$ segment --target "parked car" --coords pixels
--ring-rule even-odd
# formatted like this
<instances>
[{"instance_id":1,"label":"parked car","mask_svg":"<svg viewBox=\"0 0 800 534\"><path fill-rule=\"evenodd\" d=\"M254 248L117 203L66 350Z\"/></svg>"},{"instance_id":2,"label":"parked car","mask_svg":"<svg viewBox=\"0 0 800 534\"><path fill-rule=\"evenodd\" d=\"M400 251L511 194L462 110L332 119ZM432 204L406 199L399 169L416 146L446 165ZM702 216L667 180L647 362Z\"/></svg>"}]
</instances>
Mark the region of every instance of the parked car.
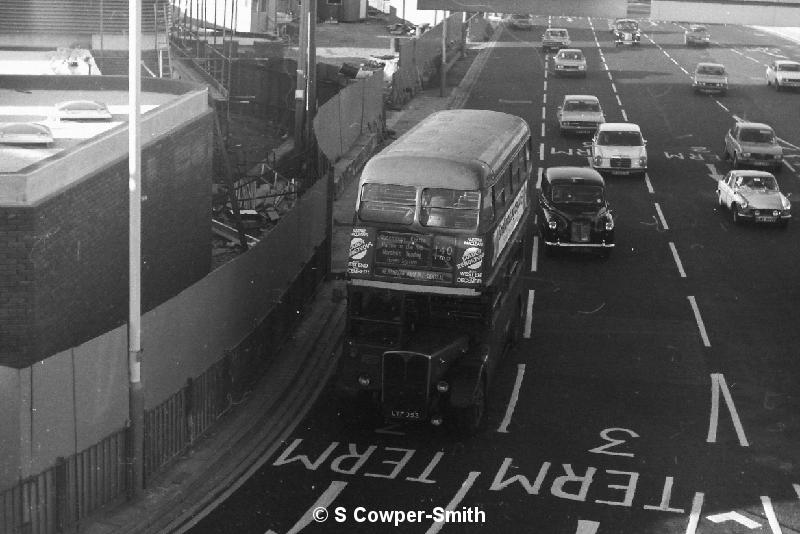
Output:
<instances>
[{"instance_id":1,"label":"parked car","mask_svg":"<svg viewBox=\"0 0 800 534\"><path fill-rule=\"evenodd\" d=\"M617 175L634 175L643 176L647 170L648 160L646 148L646 141L643 137L639 126L632 123L605 123L599 125L592 141L591 154L591 163L593 168L600 172L607 172Z\"/></svg>"},{"instance_id":2,"label":"parked car","mask_svg":"<svg viewBox=\"0 0 800 534\"><path fill-rule=\"evenodd\" d=\"M563 134L570 132L578 134L586 134L595 132L599 126L605 122L605 118L599 101L597 97L593 95L565 95L563 102L558 108L556 113L559 126L560 133Z\"/></svg>"},{"instance_id":3,"label":"parked car","mask_svg":"<svg viewBox=\"0 0 800 534\"><path fill-rule=\"evenodd\" d=\"M633 19L624 18L615 20L611 30L615 41L615 46L628 45L640 45L641 33L638 22Z\"/></svg>"},{"instance_id":4,"label":"parked car","mask_svg":"<svg viewBox=\"0 0 800 534\"><path fill-rule=\"evenodd\" d=\"M558 50L562 48L567 48L570 46L571 42L568 31L562 28L547 28L542 37L542 50L546 52L553 50Z\"/></svg>"},{"instance_id":5,"label":"parked car","mask_svg":"<svg viewBox=\"0 0 800 534\"><path fill-rule=\"evenodd\" d=\"M0 124L0 144L29 145L49 145L53 143L54 139L51 131L47 126L36 123L13 122L11 123Z\"/></svg>"},{"instance_id":6,"label":"parked car","mask_svg":"<svg viewBox=\"0 0 800 534\"><path fill-rule=\"evenodd\" d=\"M684 34L684 44L688 46L710 46L710 34L706 26L698 24L691 24Z\"/></svg>"},{"instance_id":7,"label":"parked car","mask_svg":"<svg viewBox=\"0 0 800 534\"><path fill-rule=\"evenodd\" d=\"M539 232L546 255L551 255L554 250L560 248L578 248L598 250L604 257L608 256L615 245L614 236L615 225L613 216L607 199L604 178L596 171L587 167L548 167L544 172L538 200L538 218Z\"/></svg>"},{"instance_id":8,"label":"parked car","mask_svg":"<svg viewBox=\"0 0 800 534\"><path fill-rule=\"evenodd\" d=\"M717 189L718 204L728 209L735 224L747 219L756 223L778 224L783 227L787 226L791 218L791 203L788 197L781 193L777 181L773 175L768 172L752 170L732 170L722 179L718 182Z\"/></svg>"},{"instance_id":9,"label":"parked car","mask_svg":"<svg viewBox=\"0 0 800 534\"><path fill-rule=\"evenodd\" d=\"M728 90L728 76L724 65L718 63L700 62L695 69L692 80L692 86L695 93L714 93L722 95L726 94Z\"/></svg>"},{"instance_id":10,"label":"parked car","mask_svg":"<svg viewBox=\"0 0 800 534\"><path fill-rule=\"evenodd\" d=\"M772 128L766 124L751 122L738 122L725 134L724 145L724 158L732 161L733 168L737 169L744 165L759 167L770 167L776 172L781 171L783 160L783 151Z\"/></svg>"},{"instance_id":11,"label":"parked car","mask_svg":"<svg viewBox=\"0 0 800 534\"><path fill-rule=\"evenodd\" d=\"M528 14L513 14L508 16L506 23L510 28L530 30L534 27L534 20L532 15Z\"/></svg>"},{"instance_id":12,"label":"parked car","mask_svg":"<svg viewBox=\"0 0 800 534\"><path fill-rule=\"evenodd\" d=\"M580 49L570 48L564 48L559 51L554 58L554 71L555 75L575 75L586 78L587 73L587 63L583 53Z\"/></svg>"},{"instance_id":13,"label":"parked car","mask_svg":"<svg viewBox=\"0 0 800 534\"><path fill-rule=\"evenodd\" d=\"M777 92L785 88L796 88L800 87L800 62L789 60L773 60L766 68L766 77L767 85L774 85Z\"/></svg>"}]
</instances>

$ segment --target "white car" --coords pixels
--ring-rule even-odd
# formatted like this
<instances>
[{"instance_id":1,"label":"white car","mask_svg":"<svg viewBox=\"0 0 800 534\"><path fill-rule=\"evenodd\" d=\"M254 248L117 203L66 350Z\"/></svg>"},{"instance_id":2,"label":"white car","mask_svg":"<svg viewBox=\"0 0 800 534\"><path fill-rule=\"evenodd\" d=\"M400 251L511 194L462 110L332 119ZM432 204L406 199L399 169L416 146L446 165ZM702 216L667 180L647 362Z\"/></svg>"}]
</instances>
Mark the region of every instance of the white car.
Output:
<instances>
[{"instance_id":1,"label":"white car","mask_svg":"<svg viewBox=\"0 0 800 534\"><path fill-rule=\"evenodd\" d=\"M639 126L632 123L604 123L599 126L592 140L591 155L591 165L595 170L616 175L631 175L644 176L648 165L648 160L646 148L646 141L643 137Z\"/></svg>"},{"instance_id":2,"label":"white car","mask_svg":"<svg viewBox=\"0 0 800 534\"><path fill-rule=\"evenodd\" d=\"M732 170L718 182L716 191L719 205L728 209L735 224L745 220L749 220L758 223L777 224L783 227L787 226L791 218L791 203L787 196L781 193L777 182L774 176L768 172L753 170Z\"/></svg>"},{"instance_id":3,"label":"white car","mask_svg":"<svg viewBox=\"0 0 800 534\"><path fill-rule=\"evenodd\" d=\"M728 90L728 75L724 65L716 63L704 62L699 62L695 69L692 80L692 86L695 93L714 93L722 95L726 94Z\"/></svg>"},{"instance_id":4,"label":"white car","mask_svg":"<svg viewBox=\"0 0 800 534\"><path fill-rule=\"evenodd\" d=\"M557 109L557 117L559 124L559 130L562 135L570 132L578 134L587 134L592 133L597 130L599 126L605 122L605 117L597 97L593 95L565 95L562 105Z\"/></svg>"},{"instance_id":5,"label":"white car","mask_svg":"<svg viewBox=\"0 0 800 534\"><path fill-rule=\"evenodd\" d=\"M784 87L789 88L796 88L800 87L800 62L789 60L774 60L766 67L766 77L767 85L774 85L777 91L781 91Z\"/></svg>"},{"instance_id":6,"label":"white car","mask_svg":"<svg viewBox=\"0 0 800 534\"><path fill-rule=\"evenodd\" d=\"M554 58L554 71L555 75L575 75L586 78L587 73L587 66L586 59L580 49L570 48L560 49Z\"/></svg>"},{"instance_id":7,"label":"white car","mask_svg":"<svg viewBox=\"0 0 800 534\"><path fill-rule=\"evenodd\" d=\"M571 43L570 37L567 29L561 28L547 28L542 37L542 51L547 52L553 50L558 50L569 47Z\"/></svg>"}]
</instances>

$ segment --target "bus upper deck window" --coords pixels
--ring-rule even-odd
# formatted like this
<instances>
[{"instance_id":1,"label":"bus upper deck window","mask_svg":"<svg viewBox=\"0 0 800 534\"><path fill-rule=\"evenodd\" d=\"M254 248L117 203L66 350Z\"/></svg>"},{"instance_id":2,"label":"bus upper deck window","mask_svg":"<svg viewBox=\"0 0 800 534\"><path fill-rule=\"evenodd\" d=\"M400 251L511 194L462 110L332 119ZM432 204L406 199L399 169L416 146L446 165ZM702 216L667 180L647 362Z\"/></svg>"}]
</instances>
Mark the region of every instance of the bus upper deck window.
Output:
<instances>
[{"instance_id":1,"label":"bus upper deck window","mask_svg":"<svg viewBox=\"0 0 800 534\"><path fill-rule=\"evenodd\" d=\"M387 223L409 224L413 223L416 210L416 188L412 186L407 186L388 184L367 183L363 186L358 213L360 219L364 221Z\"/></svg>"},{"instance_id":2,"label":"bus upper deck window","mask_svg":"<svg viewBox=\"0 0 800 534\"><path fill-rule=\"evenodd\" d=\"M480 193L476 191L469 191L434 188L423 189L421 201L420 222L423 226L453 229L473 229L477 227L480 204Z\"/></svg>"}]
</instances>

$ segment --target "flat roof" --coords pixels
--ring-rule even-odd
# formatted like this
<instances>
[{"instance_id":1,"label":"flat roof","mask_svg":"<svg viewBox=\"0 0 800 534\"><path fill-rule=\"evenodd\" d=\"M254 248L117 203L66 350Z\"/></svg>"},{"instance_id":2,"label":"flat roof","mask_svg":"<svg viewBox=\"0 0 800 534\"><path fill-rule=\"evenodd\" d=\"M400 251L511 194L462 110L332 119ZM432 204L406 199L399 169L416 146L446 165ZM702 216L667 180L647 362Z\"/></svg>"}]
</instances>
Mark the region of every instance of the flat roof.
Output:
<instances>
[{"instance_id":1,"label":"flat roof","mask_svg":"<svg viewBox=\"0 0 800 534\"><path fill-rule=\"evenodd\" d=\"M52 131L55 142L49 147L36 146L0 145L0 172L22 172L28 167L57 154L70 150L83 141L100 135L128 121L128 92L95 90L81 91L63 91L47 89L37 90L8 89L0 87L0 123L23 122L34 122L48 126ZM53 118L54 104L67 100L95 100L106 103L113 118L109 121L60 121ZM173 94L143 92L140 98L142 114L176 98Z\"/></svg>"}]
</instances>

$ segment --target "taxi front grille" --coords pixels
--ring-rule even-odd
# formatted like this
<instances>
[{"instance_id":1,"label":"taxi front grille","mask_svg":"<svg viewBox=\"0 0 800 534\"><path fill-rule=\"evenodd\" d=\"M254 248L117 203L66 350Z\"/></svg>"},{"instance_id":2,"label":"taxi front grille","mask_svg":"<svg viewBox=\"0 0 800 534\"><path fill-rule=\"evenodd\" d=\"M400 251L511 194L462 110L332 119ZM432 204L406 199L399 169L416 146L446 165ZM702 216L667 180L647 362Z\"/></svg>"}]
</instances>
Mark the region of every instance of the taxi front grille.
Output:
<instances>
[{"instance_id":1,"label":"taxi front grille","mask_svg":"<svg viewBox=\"0 0 800 534\"><path fill-rule=\"evenodd\" d=\"M590 241L591 233L591 226L589 221L573 221L570 227L571 233L571 241L579 243L586 242Z\"/></svg>"},{"instance_id":2,"label":"taxi front grille","mask_svg":"<svg viewBox=\"0 0 800 534\"><path fill-rule=\"evenodd\" d=\"M426 406L429 388L429 358L422 355L403 353L388 352L383 355L382 376L382 398L385 407L393 408L397 407L407 410L415 410L424 411Z\"/></svg>"}]
</instances>

